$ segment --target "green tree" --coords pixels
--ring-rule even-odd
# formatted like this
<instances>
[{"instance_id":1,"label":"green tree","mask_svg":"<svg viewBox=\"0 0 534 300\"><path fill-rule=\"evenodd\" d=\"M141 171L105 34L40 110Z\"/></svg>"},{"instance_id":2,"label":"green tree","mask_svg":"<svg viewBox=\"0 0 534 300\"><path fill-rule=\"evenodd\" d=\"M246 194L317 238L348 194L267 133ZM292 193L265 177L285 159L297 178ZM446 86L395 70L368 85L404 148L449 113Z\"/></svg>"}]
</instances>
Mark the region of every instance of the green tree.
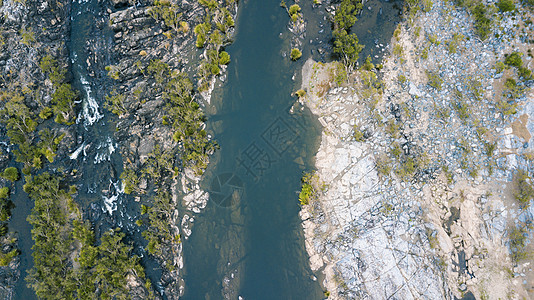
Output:
<instances>
[{"instance_id":1,"label":"green tree","mask_svg":"<svg viewBox=\"0 0 534 300\"><path fill-rule=\"evenodd\" d=\"M362 4L361 1L355 0L343 0L340 4L336 11L334 18L334 29L338 30L342 29L348 31L354 25L357 20L356 16L362 8Z\"/></svg>"},{"instance_id":2,"label":"green tree","mask_svg":"<svg viewBox=\"0 0 534 300\"><path fill-rule=\"evenodd\" d=\"M113 113L119 116L126 114L128 111L125 106L124 103L126 96L123 94L118 93L115 89L110 94L110 95L105 96L105 102L104 107Z\"/></svg>"},{"instance_id":3,"label":"green tree","mask_svg":"<svg viewBox=\"0 0 534 300\"><path fill-rule=\"evenodd\" d=\"M182 13L179 12L180 8L178 5L165 1L155 1L153 6L148 11L151 17L157 20L162 20L166 26L171 28L177 32L181 30L181 21Z\"/></svg>"},{"instance_id":4,"label":"green tree","mask_svg":"<svg viewBox=\"0 0 534 300\"><path fill-rule=\"evenodd\" d=\"M196 47L199 48L203 48L207 40L207 35L211 29L211 24L207 22L199 24L194 27L194 32L197 36L196 43Z\"/></svg>"},{"instance_id":5,"label":"green tree","mask_svg":"<svg viewBox=\"0 0 534 300\"><path fill-rule=\"evenodd\" d=\"M135 171L131 168L126 167L122 173L121 172L120 179L121 179L124 186L124 192L127 194L132 194L130 193L135 192L137 193L141 192L141 189L139 188L140 180Z\"/></svg>"},{"instance_id":6,"label":"green tree","mask_svg":"<svg viewBox=\"0 0 534 300\"><path fill-rule=\"evenodd\" d=\"M20 177L18 169L14 167L9 167L5 169L1 175L3 178L9 180L13 182L17 181Z\"/></svg>"},{"instance_id":7,"label":"green tree","mask_svg":"<svg viewBox=\"0 0 534 300\"><path fill-rule=\"evenodd\" d=\"M349 71L353 69L359 57L359 53L363 50L363 45L360 45L358 38L356 34L349 34L344 30L339 30L334 32L334 38L335 36L334 45L334 53L341 57L345 65Z\"/></svg>"},{"instance_id":8,"label":"green tree","mask_svg":"<svg viewBox=\"0 0 534 300\"><path fill-rule=\"evenodd\" d=\"M62 123L68 125L73 124L76 118L74 109L75 105L75 101L78 97L78 94L72 88L70 84L63 83L57 87L52 97L52 101L53 105L52 108L56 116L55 121L58 123Z\"/></svg>"},{"instance_id":9,"label":"green tree","mask_svg":"<svg viewBox=\"0 0 534 300\"><path fill-rule=\"evenodd\" d=\"M221 51L219 54L219 64L221 65L225 65L229 64L230 60L230 55L225 51Z\"/></svg>"}]
</instances>

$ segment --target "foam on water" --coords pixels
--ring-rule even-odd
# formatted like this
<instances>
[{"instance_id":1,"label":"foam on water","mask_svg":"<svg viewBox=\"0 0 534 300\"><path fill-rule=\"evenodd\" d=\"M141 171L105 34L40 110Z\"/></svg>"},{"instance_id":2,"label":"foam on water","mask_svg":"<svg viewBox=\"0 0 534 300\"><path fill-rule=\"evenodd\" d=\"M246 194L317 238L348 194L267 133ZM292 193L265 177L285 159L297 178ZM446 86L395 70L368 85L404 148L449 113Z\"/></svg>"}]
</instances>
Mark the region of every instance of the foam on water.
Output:
<instances>
[{"instance_id":1,"label":"foam on water","mask_svg":"<svg viewBox=\"0 0 534 300\"><path fill-rule=\"evenodd\" d=\"M94 164L97 164L103 161L109 161L111 157L111 154L115 152L116 148L116 146L112 140L109 136L106 141L102 143L100 143L97 147L97 151L101 149L103 150L99 152L98 152L95 157Z\"/></svg>"},{"instance_id":2,"label":"foam on water","mask_svg":"<svg viewBox=\"0 0 534 300\"><path fill-rule=\"evenodd\" d=\"M113 185L115 189L115 193L108 197L104 196L102 196L104 203L104 207L106 212L107 211L111 216L113 212L113 211L117 210L117 201L119 197L124 191L122 181L118 180L115 182L110 181Z\"/></svg>"},{"instance_id":3,"label":"foam on water","mask_svg":"<svg viewBox=\"0 0 534 300\"><path fill-rule=\"evenodd\" d=\"M74 152L69 155L69 158L72 160L76 160L81 152L84 151L84 157L85 155L85 142L81 144Z\"/></svg>"},{"instance_id":4,"label":"foam on water","mask_svg":"<svg viewBox=\"0 0 534 300\"><path fill-rule=\"evenodd\" d=\"M80 81L84 90L86 96L83 101L82 111L81 111L76 123L79 123L83 118L84 122L84 126L89 126L93 124L103 117L104 115L99 112L99 106L95 99L92 95L92 91L89 83L85 77L81 76Z\"/></svg>"}]
</instances>

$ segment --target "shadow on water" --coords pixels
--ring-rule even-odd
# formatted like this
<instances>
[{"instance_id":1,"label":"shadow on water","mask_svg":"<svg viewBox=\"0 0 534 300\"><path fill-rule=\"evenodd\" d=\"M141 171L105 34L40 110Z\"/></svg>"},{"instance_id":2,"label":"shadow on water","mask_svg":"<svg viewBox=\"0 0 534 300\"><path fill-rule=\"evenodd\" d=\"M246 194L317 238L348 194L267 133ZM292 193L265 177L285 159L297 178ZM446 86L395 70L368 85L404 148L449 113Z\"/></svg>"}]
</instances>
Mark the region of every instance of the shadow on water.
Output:
<instances>
[{"instance_id":1,"label":"shadow on water","mask_svg":"<svg viewBox=\"0 0 534 300\"><path fill-rule=\"evenodd\" d=\"M360 54L360 63L365 61L368 56L372 58L374 63L379 63L384 56L388 54L388 50L383 48L389 44L397 25L401 20L401 10L403 6L403 1L397 0L390 1L380 0L372 0L370 1L365 1L363 9L351 31L357 34L360 44L366 45Z\"/></svg>"}]
</instances>

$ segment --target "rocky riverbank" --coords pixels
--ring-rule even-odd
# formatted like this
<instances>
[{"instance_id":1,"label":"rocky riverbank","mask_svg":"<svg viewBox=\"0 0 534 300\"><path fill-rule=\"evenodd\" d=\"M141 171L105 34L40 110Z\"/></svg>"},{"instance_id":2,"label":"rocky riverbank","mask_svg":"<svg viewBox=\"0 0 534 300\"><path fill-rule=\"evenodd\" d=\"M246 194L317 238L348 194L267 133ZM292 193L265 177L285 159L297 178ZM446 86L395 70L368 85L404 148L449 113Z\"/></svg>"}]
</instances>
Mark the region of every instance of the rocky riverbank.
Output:
<instances>
[{"instance_id":1,"label":"rocky riverbank","mask_svg":"<svg viewBox=\"0 0 534 300\"><path fill-rule=\"evenodd\" d=\"M113 81L113 91L108 98L108 107L119 116L116 137L120 142L125 171L121 177L126 193L133 193L135 201L141 202L148 213L148 218L140 217L138 224L149 242L147 248L149 253L155 255L163 269L163 276L160 283L168 299L177 299L184 294L182 241L189 237L195 217L207 204L208 194L200 189L199 184L203 170L207 165L208 157L217 146L204 131L204 117L198 105L209 104L212 91L216 82L220 79L230 58L220 49L232 41L234 21L237 11L237 1L206 1L156 2L150 1L131 3L124 1L113 1L114 7L109 10L109 21L114 37L112 65L105 67ZM196 80L197 84L193 84L189 78ZM163 209L159 215L154 212ZM205 47L201 52L198 47Z\"/></svg>"},{"instance_id":2,"label":"rocky riverbank","mask_svg":"<svg viewBox=\"0 0 534 300\"><path fill-rule=\"evenodd\" d=\"M301 212L312 270L323 270L326 276L324 283L331 299L386 299L392 297L406 299L448 299L474 296L478 299L529 298L533 296L531 257L533 208L532 195L521 197L530 185L532 143L531 139L532 81L526 73L534 68L529 38L533 35L532 12L518 4L516 13L495 12L496 20L487 39L483 41L476 35L472 15L448 2L434 1L430 6L409 17L399 25L389 45L375 45L389 51L381 70L367 63L346 80L339 80L340 71L336 63L324 64L309 61L304 65L302 87L307 95L302 98L324 127L321 144L316 158L315 195ZM515 53L522 57L521 63L513 65L508 58ZM528 173L525 180L520 179L522 172Z\"/></svg>"}]
</instances>

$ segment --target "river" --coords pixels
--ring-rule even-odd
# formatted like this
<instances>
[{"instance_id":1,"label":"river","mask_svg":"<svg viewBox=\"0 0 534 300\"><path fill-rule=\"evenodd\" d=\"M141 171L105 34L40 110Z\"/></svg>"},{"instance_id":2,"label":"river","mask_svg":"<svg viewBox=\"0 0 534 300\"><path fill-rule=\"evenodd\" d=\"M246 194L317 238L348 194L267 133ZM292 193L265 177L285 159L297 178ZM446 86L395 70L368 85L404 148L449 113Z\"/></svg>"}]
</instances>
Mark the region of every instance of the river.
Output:
<instances>
[{"instance_id":1,"label":"river","mask_svg":"<svg viewBox=\"0 0 534 300\"><path fill-rule=\"evenodd\" d=\"M312 169L312 158L317 149L320 130L308 111L296 109L293 115L289 111L296 98L290 96L299 84L291 78L301 66L301 62L291 62L288 57L282 57L282 52L290 50L287 42L289 17L276 1L242 1L236 24L238 28L234 43L227 49L233 59L228 69L227 83L215 93L208 111L208 127L222 148L213 157L204 178L203 187L211 193L211 201L196 221L192 234L184 249L186 268L186 291L184 299L219 299L226 285L238 291L228 295L240 295L247 299L321 299L322 289L309 268L298 212L298 192L303 171ZM224 199L233 192L235 197Z\"/></svg>"}]
</instances>

